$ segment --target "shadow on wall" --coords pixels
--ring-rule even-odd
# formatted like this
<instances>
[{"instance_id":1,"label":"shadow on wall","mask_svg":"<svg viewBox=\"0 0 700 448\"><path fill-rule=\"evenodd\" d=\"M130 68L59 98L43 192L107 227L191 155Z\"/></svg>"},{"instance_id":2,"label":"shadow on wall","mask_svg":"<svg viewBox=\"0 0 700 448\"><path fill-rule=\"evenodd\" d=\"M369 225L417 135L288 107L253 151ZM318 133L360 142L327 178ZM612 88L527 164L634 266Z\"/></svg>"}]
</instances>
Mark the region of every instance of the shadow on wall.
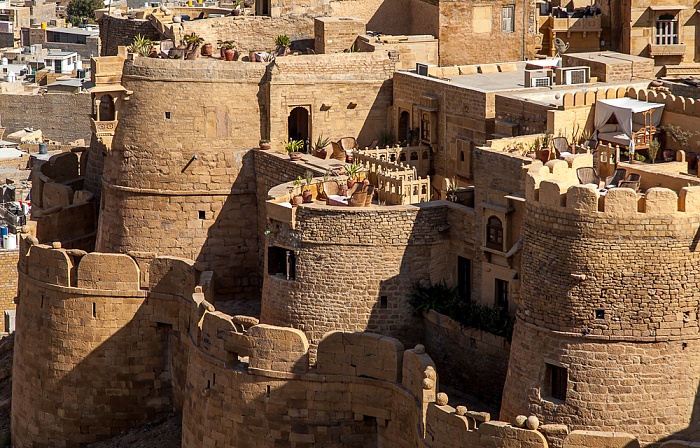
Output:
<instances>
[{"instance_id":1,"label":"shadow on wall","mask_svg":"<svg viewBox=\"0 0 700 448\"><path fill-rule=\"evenodd\" d=\"M700 441L700 391L695 397L693 404L693 410L690 421L687 428L670 435L659 441L662 447L667 448L682 448L695 446L695 444L690 445L686 444L674 444L673 441L679 440L689 442L696 442ZM668 445L663 445L662 442L669 442ZM659 410L659 414L663 414L663 410Z\"/></svg>"},{"instance_id":2,"label":"shadow on wall","mask_svg":"<svg viewBox=\"0 0 700 448\"><path fill-rule=\"evenodd\" d=\"M201 202L197 211L198 220L191 219L187 224L194 223L207 230L200 252L194 256L201 271L211 270L218 274L215 284L217 300L250 299L259 298L260 290L259 286L257 228L256 222L257 210L255 184L253 155L251 151L237 151L233 153L234 159L230 166L242 165L241 169L223 203L209 197L201 197L212 202ZM187 234L192 233L196 240L197 230L188 228L182 233Z\"/></svg>"},{"instance_id":3,"label":"shadow on wall","mask_svg":"<svg viewBox=\"0 0 700 448\"><path fill-rule=\"evenodd\" d=\"M367 23L366 30L380 32L383 34L392 34L396 35L403 34L411 34L411 0L384 0L374 13Z\"/></svg>"},{"instance_id":4,"label":"shadow on wall","mask_svg":"<svg viewBox=\"0 0 700 448\"><path fill-rule=\"evenodd\" d=\"M388 79L383 82L381 87L374 98L367 117L364 121L356 139L360 148L363 148L370 145L373 140L381 140L382 136L386 131L386 106L391 104L391 98L393 95L393 79ZM353 108L352 103L347 106L349 112Z\"/></svg>"}]
</instances>

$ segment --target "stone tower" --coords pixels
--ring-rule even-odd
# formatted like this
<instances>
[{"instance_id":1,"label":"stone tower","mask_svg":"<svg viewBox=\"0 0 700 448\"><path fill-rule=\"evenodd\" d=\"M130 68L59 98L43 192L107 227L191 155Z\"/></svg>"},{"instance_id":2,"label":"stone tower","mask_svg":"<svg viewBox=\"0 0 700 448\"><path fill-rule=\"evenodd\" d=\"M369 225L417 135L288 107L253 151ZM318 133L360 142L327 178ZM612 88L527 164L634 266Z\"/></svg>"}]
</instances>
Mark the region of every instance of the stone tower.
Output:
<instances>
[{"instance_id":1,"label":"stone tower","mask_svg":"<svg viewBox=\"0 0 700 448\"><path fill-rule=\"evenodd\" d=\"M265 66L218 65L213 70L208 65L141 58L125 61L121 81L122 86L133 94L121 105L119 125L116 129L111 147L104 159L100 218L96 249L101 252L128 253L144 264L156 254L189 258L198 262L198 269L215 271L218 296L244 298L258 296L257 213L251 148L258 145L259 126L246 126L246 120L236 120L237 116L259 117L258 85L266 70Z\"/></svg>"},{"instance_id":2,"label":"stone tower","mask_svg":"<svg viewBox=\"0 0 700 448\"><path fill-rule=\"evenodd\" d=\"M574 168L561 161L550 167L537 166L530 170L527 181L527 211L523 229L524 236L521 299L514 333L508 373L503 395L501 419L509 420L528 409L547 423L567 423L571 428L644 434L642 442L655 442L667 435L682 432L697 415L697 391L700 378L700 343L698 331L700 256L697 249L700 218L700 188L676 182L675 189L650 188L640 197L631 189L612 189L603 198L595 189L578 184Z\"/></svg>"}]
</instances>

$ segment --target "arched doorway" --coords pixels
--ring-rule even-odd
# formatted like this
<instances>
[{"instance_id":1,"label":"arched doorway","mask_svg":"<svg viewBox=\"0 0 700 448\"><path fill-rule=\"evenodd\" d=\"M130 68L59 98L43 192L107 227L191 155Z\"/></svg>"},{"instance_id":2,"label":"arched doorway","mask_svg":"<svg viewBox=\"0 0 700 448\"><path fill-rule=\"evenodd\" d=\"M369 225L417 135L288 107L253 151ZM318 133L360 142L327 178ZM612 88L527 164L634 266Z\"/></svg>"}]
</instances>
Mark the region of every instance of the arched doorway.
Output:
<instances>
[{"instance_id":1,"label":"arched doorway","mask_svg":"<svg viewBox=\"0 0 700 448\"><path fill-rule=\"evenodd\" d=\"M303 107L294 107L291 111L288 118L288 140L301 140L306 141L309 137L309 113L307 109Z\"/></svg>"},{"instance_id":2,"label":"arched doorway","mask_svg":"<svg viewBox=\"0 0 700 448\"><path fill-rule=\"evenodd\" d=\"M101 97L99 105L98 116L98 121L115 121L115 111L113 98L109 95L106 94Z\"/></svg>"},{"instance_id":3,"label":"arched doorway","mask_svg":"<svg viewBox=\"0 0 700 448\"><path fill-rule=\"evenodd\" d=\"M410 115L408 111L401 111L399 118L398 127L398 133L397 138L400 143L406 142L406 146L410 144Z\"/></svg>"}]
</instances>

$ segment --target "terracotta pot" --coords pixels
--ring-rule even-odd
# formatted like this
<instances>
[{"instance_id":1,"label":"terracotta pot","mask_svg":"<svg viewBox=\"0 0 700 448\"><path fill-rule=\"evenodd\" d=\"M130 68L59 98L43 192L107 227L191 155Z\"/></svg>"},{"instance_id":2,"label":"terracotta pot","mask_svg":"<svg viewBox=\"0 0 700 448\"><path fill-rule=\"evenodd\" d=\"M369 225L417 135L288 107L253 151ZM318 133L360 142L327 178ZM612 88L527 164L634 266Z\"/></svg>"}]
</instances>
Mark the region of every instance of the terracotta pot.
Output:
<instances>
[{"instance_id":1,"label":"terracotta pot","mask_svg":"<svg viewBox=\"0 0 700 448\"><path fill-rule=\"evenodd\" d=\"M354 179L349 179L351 178L347 179L347 188L349 189L353 188L356 182Z\"/></svg>"},{"instance_id":2,"label":"terracotta pot","mask_svg":"<svg viewBox=\"0 0 700 448\"><path fill-rule=\"evenodd\" d=\"M297 195L292 198L291 202L293 206L301 205L303 203L303 199L302 195Z\"/></svg>"},{"instance_id":3,"label":"terracotta pot","mask_svg":"<svg viewBox=\"0 0 700 448\"><path fill-rule=\"evenodd\" d=\"M302 192L303 203L312 203L313 201L313 196L311 190L306 190Z\"/></svg>"},{"instance_id":4,"label":"terracotta pot","mask_svg":"<svg viewBox=\"0 0 700 448\"><path fill-rule=\"evenodd\" d=\"M211 56L213 52L213 47L211 43L205 43L201 48L201 55L204 56Z\"/></svg>"},{"instance_id":5,"label":"terracotta pot","mask_svg":"<svg viewBox=\"0 0 700 448\"><path fill-rule=\"evenodd\" d=\"M239 9L233 9L232 11L232 15L235 16L240 16L241 12L241 10Z\"/></svg>"},{"instance_id":6,"label":"terracotta pot","mask_svg":"<svg viewBox=\"0 0 700 448\"><path fill-rule=\"evenodd\" d=\"M233 61L235 56L235 50L231 49L228 49L224 50L224 59L227 61Z\"/></svg>"},{"instance_id":7,"label":"terracotta pot","mask_svg":"<svg viewBox=\"0 0 700 448\"><path fill-rule=\"evenodd\" d=\"M301 160L302 156L302 154L298 152L294 152L296 153L289 153L289 156L291 160L296 161Z\"/></svg>"},{"instance_id":8,"label":"terracotta pot","mask_svg":"<svg viewBox=\"0 0 700 448\"><path fill-rule=\"evenodd\" d=\"M669 162L671 162L675 160L675 150L671 149L665 149L662 154L663 154L664 161Z\"/></svg>"},{"instance_id":9,"label":"terracotta pot","mask_svg":"<svg viewBox=\"0 0 700 448\"><path fill-rule=\"evenodd\" d=\"M259 148L262 150L269 150L271 149L271 145L268 141L268 143L259 143Z\"/></svg>"},{"instance_id":10,"label":"terracotta pot","mask_svg":"<svg viewBox=\"0 0 700 448\"><path fill-rule=\"evenodd\" d=\"M315 156L319 158L324 159L327 157L327 151L324 147L324 149L317 150Z\"/></svg>"},{"instance_id":11,"label":"terracotta pot","mask_svg":"<svg viewBox=\"0 0 700 448\"><path fill-rule=\"evenodd\" d=\"M157 58L159 54L158 50L154 48L149 52L149 57L152 58Z\"/></svg>"}]
</instances>

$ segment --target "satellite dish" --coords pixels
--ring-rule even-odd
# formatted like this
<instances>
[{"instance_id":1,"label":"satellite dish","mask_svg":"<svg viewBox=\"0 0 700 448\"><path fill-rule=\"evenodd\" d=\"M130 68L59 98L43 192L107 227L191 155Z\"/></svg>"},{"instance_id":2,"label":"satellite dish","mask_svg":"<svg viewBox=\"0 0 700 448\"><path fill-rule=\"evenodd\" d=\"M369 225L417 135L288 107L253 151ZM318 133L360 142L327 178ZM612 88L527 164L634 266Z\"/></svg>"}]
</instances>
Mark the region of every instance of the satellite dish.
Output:
<instances>
[{"instance_id":1,"label":"satellite dish","mask_svg":"<svg viewBox=\"0 0 700 448\"><path fill-rule=\"evenodd\" d=\"M553 40L553 44L556 50L556 57L559 57L568 50L569 46L569 43L566 43L561 39L557 37L556 36Z\"/></svg>"}]
</instances>

